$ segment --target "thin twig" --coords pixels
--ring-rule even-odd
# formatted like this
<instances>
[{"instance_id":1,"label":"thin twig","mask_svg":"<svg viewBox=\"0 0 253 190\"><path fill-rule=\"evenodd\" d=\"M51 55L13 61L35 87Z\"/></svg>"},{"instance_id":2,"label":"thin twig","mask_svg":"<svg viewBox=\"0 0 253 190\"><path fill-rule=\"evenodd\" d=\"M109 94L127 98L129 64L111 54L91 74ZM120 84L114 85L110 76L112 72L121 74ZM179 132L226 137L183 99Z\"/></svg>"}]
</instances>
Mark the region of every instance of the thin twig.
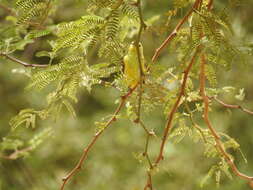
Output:
<instances>
[{"instance_id":1,"label":"thin twig","mask_svg":"<svg viewBox=\"0 0 253 190\"><path fill-rule=\"evenodd\" d=\"M185 104L184 104L187 111L190 117L190 120L194 128L196 128L196 130L198 130L204 142L205 143L207 143L208 142L206 138L202 128L196 123L193 117L192 111L191 111L189 106L187 102L185 100Z\"/></svg>"},{"instance_id":2,"label":"thin twig","mask_svg":"<svg viewBox=\"0 0 253 190\"><path fill-rule=\"evenodd\" d=\"M253 115L253 111L251 111L248 109L242 107L242 106L234 104L228 104L217 98L218 97L212 96L214 97L209 97L209 99L213 99L217 102L223 106L227 108L234 109L240 109L242 111L251 115Z\"/></svg>"},{"instance_id":3,"label":"thin twig","mask_svg":"<svg viewBox=\"0 0 253 190\"><path fill-rule=\"evenodd\" d=\"M212 9L213 5L213 0L209 0L209 3L207 5L207 9L210 11Z\"/></svg>"},{"instance_id":4,"label":"thin twig","mask_svg":"<svg viewBox=\"0 0 253 190\"><path fill-rule=\"evenodd\" d=\"M146 134L150 134L151 133L140 119L138 122L142 128L143 128L146 133Z\"/></svg>"},{"instance_id":5,"label":"thin twig","mask_svg":"<svg viewBox=\"0 0 253 190\"><path fill-rule=\"evenodd\" d=\"M151 173L150 173L153 168L153 166L148 153L149 142L150 138L153 134L154 133L149 132L145 125L144 124L141 120L141 107L142 101L143 87L143 83L145 75L142 66L143 63L142 63L139 44L141 39L141 36L143 31L146 27L146 25L143 18L142 11L141 0L138 0L136 4L138 8L138 9L140 24L139 30L135 45L136 45L138 61L139 65L140 76L139 89L139 97L137 115L137 119L134 121L140 124L143 128L147 135L146 145L145 146L145 150L143 154L146 158L149 164L149 169L147 172L148 178L148 182L144 189L148 189L152 190L152 178Z\"/></svg>"},{"instance_id":6,"label":"thin twig","mask_svg":"<svg viewBox=\"0 0 253 190\"><path fill-rule=\"evenodd\" d=\"M144 190L148 190L148 189L152 190L153 188L152 178L151 171L152 171L154 167L152 163L148 152L150 139L151 136L155 136L154 132L151 131L151 132L145 130L146 132L147 137L146 139L145 148L143 154L143 155L147 160L149 165L149 169L147 170L147 174L148 178L146 184L144 188ZM145 127L143 128L146 129L146 128L142 122L141 120L140 123L141 124Z\"/></svg>"},{"instance_id":7,"label":"thin twig","mask_svg":"<svg viewBox=\"0 0 253 190\"><path fill-rule=\"evenodd\" d=\"M30 64L16 58L11 56L8 54L4 53L0 53L0 56L6 57L5 58L10 60L16 63L23 65L25 67L31 67L44 68L50 66L47 64L48 65L34 64Z\"/></svg>"},{"instance_id":8,"label":"thin twig","mask_svg":"<svg viewBox=\"0 0 253 190\"><path fill-rule=\"evenodd\" d=\"M190 16L191 16L195 9L197 9L202 2L202 0L196 0L194 4L190 10L180 21L176 26L175 28L164 41L160 46L160 47L156 49L154 54L152 58L152 62L154 63L159 56L162 50L167 46L170 41L175 38L178 32L186 21L187 21Z\"/></svg>"},{"instance_id":9,"label":"thin twig","mask_svg":"<svg viewBox=\"0 0 253 190\"><path fill-rule=\"evenodd\" d=\"M63 190L66 184L70 179L73 176L80 170L89 153L91 149L98 139L103 133L113 122L117 120L117 116L124 106L125 103L127 99L135 90L137 86L137 85L132 89L130 89L128 93L121 97L121 101L115 111L113 115L108 121L103 128L103 129L100 130L95 134L90 142L83 151L83 152L78 162L74 168L62 179L63 181L63 182L60 189Z\"/></svg>"}]
</instances>

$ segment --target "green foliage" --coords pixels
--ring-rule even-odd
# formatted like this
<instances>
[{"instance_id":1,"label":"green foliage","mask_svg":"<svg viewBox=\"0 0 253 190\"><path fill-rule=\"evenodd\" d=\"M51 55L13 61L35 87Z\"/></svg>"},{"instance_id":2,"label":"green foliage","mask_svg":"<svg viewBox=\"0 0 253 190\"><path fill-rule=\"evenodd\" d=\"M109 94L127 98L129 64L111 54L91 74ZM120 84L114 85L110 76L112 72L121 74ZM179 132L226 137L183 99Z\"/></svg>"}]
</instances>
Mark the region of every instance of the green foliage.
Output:
<instances>
[{"instance_id":1,"label":"green foliage","mask_svg":"<svg viewBox=\"0 0 253 190\"><path fill-rule=\"evenodd\" d=\"M28 24L36 26L36 25L40 25L40 22L43 22L46 16L50 10L49 7L51 3L51 0L17 0L16 3L18 18L17 24Z\"/></svg>"},{"instance_id":2,"label":"green foliage","mask_svg":"<svg viewBox=\"0 0 253 190\"><path fill-rule=\"evenodd\" d=\"M0 148L0 157L13 160L23 157L27 157L31 151L40 150L39 146L48 139L52 138L52 127L44 128L45 122L62 122L66 125L64 111L68 111L73 118L84 117L85 123L94 123L92 116L81 116L84 111L92 113L95 106L86 107L81 101L85 92L95 99L98 107L97 112L101 111L96 118L100 118L95 124L95 132L99 133L107 128L107 122L117 120L122 123L142 121L141 125L146 133L138 131L136 142L132 142L130 132L120 132L111 138L112 144L119 139L126 148L134 146L128 152L139 152L133 155L146 169L150 175L159 175L164 168L158 164L153 166L150 160L156 159L155 155L159 148L157 139L168 142L174 142L168 146L180 146L186 142L191 141L193 146L203 150L201 154L212 162L209 166L209 170L201 182L201 187L208 182L209 178L214 177L217 187L222 181L224 176L232 178L231 168L224 155L217 145L218 140L231 160L235 159L234 153L241 152L239 143L233 138L226 134L228 129L220 128L220 124L211 119L217 129L219 138L215 137L210 129L203 121L203 114L206 110L200 91L200 74L201 56L205 55L206 62L204 74L208 82L205 87L206 94L209 98L209 113L215 115L219 111L211 101L219 96L228 97L242 101L247 98L243 87L226 87L224 82L219 79L234 67L238 67L248 59L244 50L251 47L247 44L245 48L234 35L232 19L228 5L234 6L236 1L232 1L227 4L220 2L219 6L211 11L206 6L209 1L203 1L202 5L198 10L194 9L190 17L184 21L182 27L177 30L174 38L170 41L167 53L160 53L157 62L151 62L153 50L158 47L157 42L163 41L167 36L166 31L174 32L166 23L177 24L172 18L174 15L175 21L191 8L193 0L174 0L172 9L165 13L155 13L149 1L143 2L143 19L138 11L138 2L125 0L100 0L76 1L69 4L81 3L84 7L81 13L68 20L57 20L57 10L60 6L60 1L40 0L18 0L14 2L7 2L3 1L3 5L11 7L10 13L5 15L0 30L0 57L4 64L14 60L7 55L13 55L31 63L48 64L45 68L25 68L24 73L31 79L25 90L32 102L34 97L29 93L40 93L44 96L33 105L18 112L9 122L12 130L1 137ZM143 76L144 81L126 100L120 96L125 94L129 91L127 79L123 72L124 68L123 59L128 53L128 48L133 41L138 43L139 36L144 46L145 64L149 71ZM124 99L127 112L114 116L110 115L106 112L107 118L103 112L112 97L116 98L112 101L118 103ZM171 128L168 135L164 135L162 126L158 126L159 121L165 117L173 117ZM194 57L194 64L189 71L187 81L184 81L189 64ZM104 92L100 94L96 89L108 89L112 90L108 94ZM69 139L60 139L64 146L68 145ZM164 157L167 157L169 147L165 146ZM140 24L147 24L139 34ZM161 189L169 189L166 181ZM146 147L144 154L142 149L138 143ZM73 189L84 188L74 184ZM155 140L145 140L146 136L151 139L156 136ZM134 186L129 189L141 189ZM16 63L21 63L17 57ZM125 173L130 173L129 167ZM182 85L186 84L182 92ZM79 139L74 136L70 139Z\"/></svg>"}]
</instances>

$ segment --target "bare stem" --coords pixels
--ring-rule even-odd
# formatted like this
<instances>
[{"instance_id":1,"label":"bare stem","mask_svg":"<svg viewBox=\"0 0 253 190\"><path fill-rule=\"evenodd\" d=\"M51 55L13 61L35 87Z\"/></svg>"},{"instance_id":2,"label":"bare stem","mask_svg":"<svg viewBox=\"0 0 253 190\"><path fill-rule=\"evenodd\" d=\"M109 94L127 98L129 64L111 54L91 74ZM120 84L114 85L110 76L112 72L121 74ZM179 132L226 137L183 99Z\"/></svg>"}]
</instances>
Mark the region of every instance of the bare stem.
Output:
<instances>
[{"instance_id":1,"label":"bare stem","mask_svg":"<svg viewBox=\"0 0 253 190\"><path fill-rule=\"evenodd\" d=\"M183 80L179 94L177 99L170 113L169 113L167 121L163 134L162 142L160 146L160 150L159 154L156 159L155 163L156 165L163 159L163 155L164 149L168 135L172 127L172 122L175 114L180 103L181 99L184 94L187 80L191 69L195 61L196 57L199 52L199 48L197 48L197 49L191 60L189 64L184 72L184 75Z\"/></svg>"},{"instance_id":2,"label":"bare stem","mask_svg":"<svg viewBox=\"0 0 253 190\"><path fill-rule=\"evenodd\" d=\"M25 67L33 67L44 68L50 66L48 65L33 64L30 64L23 61L9 55L5 53L0 53L0 56L6 57L5 58L10 60L16 63L23 65Z\"/></svg>"},{"instance_id":3,"label":"bare stem","mask_svg":"<svg viewBox=\"0 0 253 190\"><path fill-rule=\"evenodd\" d=\"M83 151L83 152L78 162L74 168L62 179L63 181L63 182L60 189L63 190L66 184L81 168L84 162L87 158L89 152L98 139L103 133L113 122L117 120L117 116L124 106L125 103L128 97L133 93L137 86L137 85L132 89L130 89L128 93L121 97L121 101L115 111L113 115L108 121L102 129L95 134L90 142Z\"/></svg>"},{"instance_id":4,"label":"bare stem","mask_svg":"<svg viewBox=\"0 0 253 190\"><path fill-rule=\"evenodd\" d=\"M152 58L152 62L154 63L159 56L162 50L168 45L170 41L174 39L174 36L175 38L178 32L181 28L183 25L188 19L192 14L194 11L194 10L198 8L202 2L202 0L196 0L194 4L187 14L182 18L176 26L175 28L164 41L160 46L160 47L156 49L154 54Z\"/></svg>"},{"instance_id":5,"label":"bare stem","mask_svg":"<svg viewBox=\"0 0 253 190\"><path fill-rule=\"evenodd\" d=\"M149 190L147 189L153 190L152 179L152 177L150 171L147 171L148 179L146 184L144 188L144 190Z\"/></svg>"},{"instance_id":6,"label":"bare stem","mask_svg":"<svg viewBox=\"0 0 253 190\"><path fill-rule=\"evenodd\" d=\"M220 104L226 108L233 109L240 109L242 111L251 115L253 115L253 111L251 111L248 109L242 107L242 106L234 104L228 104L224 102L216 97L212 96L214 97L209 97L209 99L213 99Z\"/></svg>"}]
</instances>

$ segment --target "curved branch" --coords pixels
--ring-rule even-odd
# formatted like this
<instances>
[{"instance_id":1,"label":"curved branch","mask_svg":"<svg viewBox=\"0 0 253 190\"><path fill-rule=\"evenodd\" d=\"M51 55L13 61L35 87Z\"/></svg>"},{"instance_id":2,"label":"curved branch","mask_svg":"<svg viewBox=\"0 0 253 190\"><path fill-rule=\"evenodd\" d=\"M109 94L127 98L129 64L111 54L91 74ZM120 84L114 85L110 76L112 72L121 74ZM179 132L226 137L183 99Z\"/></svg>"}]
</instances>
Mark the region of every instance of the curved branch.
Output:
<instances>
[{"instance_id":1,"label":"curved branch","mask_svg":"<svg viewBox=\"0 0 253 190\"><path fill-rule=\"evenodd\" d=\"M240 109L242 111L251 115L253 115L253 111L250 110L242 107L242 106L234 104L228 104L224 102L216 97L212 96L214 97L208 97L209 99L213 99L220 104L226 108L235 109Z\"/></svg>"},{"instance_id":2,"label":"curved branch","mask_svg":"<svg viewBox=\"0 0 253 190\"><path fill-rule=\"evenodd\" d=\"M230 156L226 151L226 150L221 141L220 137L215 129L212 125L209 119L209 99L205 92L205 80L206 76L205 75L205 71L206 59L204 54L202 54L201 59L200 78L200 93L203 99L204 107L204 120L210 131L215 140L217 148L225 159L231 168L235 175L239 176L241 178L246 180L251 181L253 180L253 177L249 176L246 175L240 172L237 167L234 163L233 159Z\"/></svg>"},{"instance_id":3,"label":"curved branch","mask_svg":"<svg viewBox=\"0 0 253 190\"><path fill-rule=\"evenodd\" d=\"M6 57L5 58L10 60L16 63L23 65L25 67L31 67L44 68L50 66L47 64L48 65L34 64L30 64L16 58L9 55L5 53L0 53L0 56Z\"/></svg>"}]
</instances>

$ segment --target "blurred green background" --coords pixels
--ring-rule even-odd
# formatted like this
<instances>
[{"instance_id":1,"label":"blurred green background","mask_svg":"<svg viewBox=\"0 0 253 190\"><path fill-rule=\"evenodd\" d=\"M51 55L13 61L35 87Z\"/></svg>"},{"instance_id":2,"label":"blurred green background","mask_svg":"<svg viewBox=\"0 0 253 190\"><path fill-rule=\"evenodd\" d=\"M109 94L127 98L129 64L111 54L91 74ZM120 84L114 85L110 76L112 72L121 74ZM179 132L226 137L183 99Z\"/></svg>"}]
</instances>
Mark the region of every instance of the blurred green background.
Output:
<instances>
[{"instance_id":1,"label":"blurred green background","mask_svg":"<svg viewBox=\"0 0 253 190\"><path fill-rule=\"evenodd\" d=\"M94 122L112 113L116 106L115 101L119 94L113 89L109 88L95 87L89 94L85 89L79 93L79 102L75 107L77 114L77 118L73 118L69 113L62 113L57 121L40 121L37 128L33 130L27 129L20 130L19 135L27 139L37 132L51 126L53 130L53 138L49 138L38 148L25 158L20 158L14 161L0 159L0 190L48 190L59 189L62 177L73 168L80 156L84 147L88 144L95 131ZM87 160L84 164L84 169L75 176L65 189L78 190L118 189L125 190L142 190L146 180L145 166L136 159L134 155L143 151L145 140L145 135L142 129L138 126L125 119L121 119L112 125L98 141L90 153ZM166 147L166 160L162 162L159 173L154 176L153 182L156 190L195 190L200 189L200 182L207 173L213 161L206 159L203 155L203 146L194 143L186 137L180 144L173 144L169 142ZM30 107L40 108L46 105L45 95L47 90L40 92L24 90L29 80L27 76L13 71L24 68L16 64L5 60L0 60L0 139L9 134L10 130L8 121L22 109ZM248 160L246 165L239 153L235 153L236 163L243 172L253 175L253 117L238 110L229 111L215 104L216 111L211 114L212 121L218 130L226 132L241 144L241 148ZM253 110L253 74L252 59L249 59L245 66L232 66L231 71L220 71L219 76L220 86L228 86L232 85L238 88L245 88L246 97L244 102L236 102L228 98L228 102L238 103ZM253 43L253 0L242 0L240 6L231 9L231 20L234 30L235 39L245 44ZM53 19L55 23L76 19L85 14L86 1L61 0ZM172 6L171 1L154 0L146 0L144 4L144 15L146 19L156 14L165 14ZM223 176L220 189L225 190L245 190L252 189L246 182L235 177L231 180ZM158 37L153 35L145 34L144 44L146 56L149 60L154 50L166 36L167 32ZM165 118L160 110L156 110L146 120L149 126L159 132L164 127ZM20 57L29 62L43 62L43 59L34 58L33 53L43 48L43 41L36 44L29 45L24 52L20 52ZM152 141L150 156L155 156L158 150L158 138ZM216 188L215 180L211 179L202 189L209 190ZM227 1L220 0L215 2L216 8L221 9L227 6ZM0 8L0 22L5 18L5 12ZM171 30L176 23L172 22L165 30Z\"/></svg>"}]
</instances>

